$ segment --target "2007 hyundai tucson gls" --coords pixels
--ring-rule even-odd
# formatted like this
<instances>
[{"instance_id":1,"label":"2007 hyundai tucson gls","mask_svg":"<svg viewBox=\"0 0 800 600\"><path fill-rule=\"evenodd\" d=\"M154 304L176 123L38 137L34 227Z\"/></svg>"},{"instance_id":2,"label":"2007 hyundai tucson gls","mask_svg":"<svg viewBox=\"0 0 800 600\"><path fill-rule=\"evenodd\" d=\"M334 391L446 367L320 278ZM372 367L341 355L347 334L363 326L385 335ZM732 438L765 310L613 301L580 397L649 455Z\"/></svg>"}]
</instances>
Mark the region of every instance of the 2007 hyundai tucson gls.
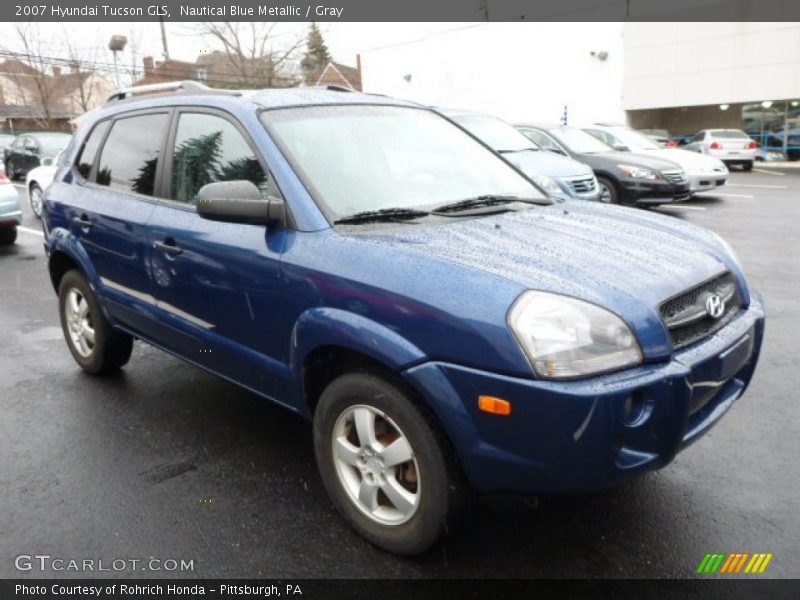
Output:
<instances>
[{"instance_id":1,"label":"2007 hyundai tucson gls","mask_svg":"<svg viewBox=\"0 0 800 600\"><path fill-rule=\"evenodd\" d=\"M188 84L122 91L85 119L44 198L44 223L50 272L68 348L83 370L97 375L127 363L135 337L240 385L312 421L315 451L323 483L343 517L368 540L395 553L421 553L438 539L471 492L568 493L614 485L664 465L718 421L744 391L753 375L763 334L764 315L760 298L748 288L734 253L718 235L679 220L622 207L550 199L504 159L453 124L425 107L379 96L317 89L225 93Z\"/></svg>"}]
</instances>

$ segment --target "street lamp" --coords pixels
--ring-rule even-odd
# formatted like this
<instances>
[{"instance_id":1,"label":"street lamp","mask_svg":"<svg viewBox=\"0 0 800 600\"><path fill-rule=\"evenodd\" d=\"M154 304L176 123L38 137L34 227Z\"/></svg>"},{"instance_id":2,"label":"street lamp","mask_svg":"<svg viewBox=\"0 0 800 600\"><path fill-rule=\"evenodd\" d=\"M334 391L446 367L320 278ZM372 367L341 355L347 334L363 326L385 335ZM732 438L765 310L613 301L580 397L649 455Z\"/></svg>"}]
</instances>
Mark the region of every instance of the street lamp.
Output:
<instances>
[{"instance_id":1,"label":"street lamp","mask_svg":"<svg viewBox=\"0 0 800 600\"><path fill-rule=\"evenodd\" d=\"M117 60L117 53L123 51L127 43L127 38L122 35L113 35L110 40L108 48L112 52L113 56L115 77L117 86L119 88L121 87Z\"/></svg>"}]
</instances>

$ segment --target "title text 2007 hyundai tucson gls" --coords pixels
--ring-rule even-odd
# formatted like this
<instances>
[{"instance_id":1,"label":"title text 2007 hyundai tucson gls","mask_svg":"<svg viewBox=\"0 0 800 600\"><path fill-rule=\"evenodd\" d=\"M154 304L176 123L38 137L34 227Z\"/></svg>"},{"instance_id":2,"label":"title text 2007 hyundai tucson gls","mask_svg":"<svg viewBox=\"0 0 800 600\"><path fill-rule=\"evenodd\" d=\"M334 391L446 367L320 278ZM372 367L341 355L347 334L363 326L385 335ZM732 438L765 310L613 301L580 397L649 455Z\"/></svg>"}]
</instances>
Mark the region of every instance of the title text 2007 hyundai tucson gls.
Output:
<instances>
[{"instance_id":1,"label":"title text 2007 hyundai tucson gls","mask_svg":"<svg viewBox=\"0 0 800 600\"><path fill-rule=\"evenodd\" d=\"M756 365L765 319L759 297L748 288L732 249L715 234L675 219L616 206L550 199L501 156L426 107L384 97L315 89L219 93L186 82L173 88L125 90L85 119L44 198L44 222L50 273L69 350L82 368L95 375L126 364L136 337L242 386L312 421L314 446L322 480L342 516L369 541L396 553L422 552L441 536L470 492L565 493L603 488L663 466L720 419L747 387Z\"/></svg>"}]
</instances>

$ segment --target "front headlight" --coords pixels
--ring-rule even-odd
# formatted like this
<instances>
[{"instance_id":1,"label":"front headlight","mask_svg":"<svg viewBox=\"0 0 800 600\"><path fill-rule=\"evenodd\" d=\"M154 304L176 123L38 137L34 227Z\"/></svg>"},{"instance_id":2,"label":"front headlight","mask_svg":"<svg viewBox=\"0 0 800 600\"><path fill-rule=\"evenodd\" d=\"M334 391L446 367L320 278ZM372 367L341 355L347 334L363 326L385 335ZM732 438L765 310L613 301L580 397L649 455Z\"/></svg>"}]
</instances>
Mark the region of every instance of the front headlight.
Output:
<instances>
[{"instance_id":1,"label":"front headlight","mask_svg":"<svg viewBox=\"0 0 800 600\"><path fill-rule=\"evenodd\" d=\"M551 178L546 176L540 175L534 175L530 176L534 182L538 186L544 190L550 195L562 195L563 193L561 189L555 181Z\"/></svg>"},{"instance_id":2,"label":"front headlight","mask_svg":"<svg viewBox=\"0 0 800 600\"><path fill-rule=\"evenodd\" d=\"M617 165L625 174L628 177L636 179L642 179L655 180L660 179L660 175L657 171L641 167L630 165L621 164Z\"/></svg>"},{"instance_id":3,"label":"front headlight","mask_svg":"<svg viewBox=\"0 0 800 600\"><path fill-rule=\"evenodd\" d=\"M590 303L562 295L536 291L526 291L515 302L508 315L508 325L538 376L553 379L581 377L636 365L642 363L642 353L632 331L617 315Z\"/></svg>"}]
</instances>

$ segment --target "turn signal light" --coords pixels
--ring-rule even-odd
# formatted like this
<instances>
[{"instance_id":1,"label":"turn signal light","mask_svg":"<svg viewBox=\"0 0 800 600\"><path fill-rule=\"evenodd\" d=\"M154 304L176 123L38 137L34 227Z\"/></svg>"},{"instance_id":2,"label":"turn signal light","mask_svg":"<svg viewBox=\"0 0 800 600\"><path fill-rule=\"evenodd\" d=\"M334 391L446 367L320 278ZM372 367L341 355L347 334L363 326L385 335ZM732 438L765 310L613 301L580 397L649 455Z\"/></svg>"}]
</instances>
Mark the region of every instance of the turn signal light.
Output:
<instances>
[{"instance_id":1,"label":"turn signal light","mask_svg":"<svg viewBox=\"0 0 800 600\"><path fill-rule=\"evenodd\" d=\"M479 409L484 412L497 415L506 416L511 414L511 403L505 400L491 396L480 395L478 401Z\"/></svg>"}]
</instances>

